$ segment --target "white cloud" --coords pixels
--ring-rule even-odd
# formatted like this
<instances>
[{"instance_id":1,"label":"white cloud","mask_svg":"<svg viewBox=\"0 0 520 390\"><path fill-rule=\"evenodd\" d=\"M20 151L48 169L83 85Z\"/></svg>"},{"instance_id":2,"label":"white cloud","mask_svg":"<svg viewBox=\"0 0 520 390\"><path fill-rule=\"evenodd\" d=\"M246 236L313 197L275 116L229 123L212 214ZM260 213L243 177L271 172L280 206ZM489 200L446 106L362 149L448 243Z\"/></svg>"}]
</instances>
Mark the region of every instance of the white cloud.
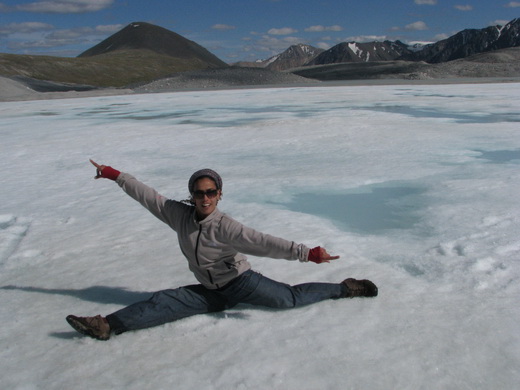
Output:
<instances>
[{"instance_id":1,"label":"white cloud","mask_svg":"<svg viewBox=\"0 0 520 390\"><path fill-rule=\"evenodd\" d=\"M414 46L415 45L419 46L423 46L435 43L434 41L407 41L406 44Z\"/></svg>"},{"instance_id":2,"label":"white cloud","mask_svg":"<svg viewBox=\"0 0 520 390\"><path fill-rule=\"evenodd\" d=\"M91 27L78 27L70 29L64 29L56 30L46 36L46 39L51 40L62 40L71 39L82 38L87 40L92 37L104 37L112 34L120 30L125 26L121 25L99 25L93 28Z\"/></svg>"},{"instance_id":3,"label":"white cloud","mask_svg":"<svg viewBox=\"0 0 520 390\"><path fill-rule=\"evenodd\" d=\"M427 30L428 28L426 24L422 21L419 21L412 23L405 26L405 30L417 31L422 30Z\"/></svg>"},{"instance_id":4,"label":"white cloud","mask_svg":"<svg viewBox=\"0 0 520 390\"><path fill-rule=\"evenodd\" d=\"M125 26L122 24L117 24L113 25L99 25L94 28L95 31L101 34L111 33L109 34L111 34L116 32L122 29Z\"/></svg>"},{"instance_id":5,"label":"white cloud","mask_svg":"<svg viewBox=\"0 0 520 390\"><path fill-rule=\"evenodd\" d=\"M415 4L422 5L435 5L437 4L437 0L414 0Z\"/></svg>"},{"instance_id":6,"label":"white cloud","mask_svg":"<svg viewBox=\"0 0 520 390\"><path fill-rule=\"evenodd\" d=\"M14 42L9 42L7 46L10 49L18 51L18 50L25 49L30 49L41 48L46 49L58 46L54 44L51 44L43 40L39 40L41 41L36 41Z\"/></svg>"},{"instance_id":7,"label":"white cloud","mask_svg":"<svg viewBox=\"0 0 520 390\"><path fill-rule=\"evenodd\" d=\"M343 40L345 42L359 42L357 43L370 42L378 41L380 42L388 39L387 36L383 35L379 36L375 35L362 35L360 36L352 36L348 37Z\"/></svg>"},{"instance_id":8,"label":"white cloud","mask_svg":"<svg viewBox=\"0 0 520 390\"><path fill-rule=\"evenodd\" d=\"M409 31L416 31L427 30L429 29L425 22L421 21L417 21L413 23L411 23L403 27L394 26L389 29L391 31L404 31L402 30Z\"/></svg>"},{"instance_id":9,"label":"white cloud","mask_svg":"<svg viewBox=\"0 0 520 390\"><path fill-rule=\"evenodd\" d=\"M443 34L438 34L434 36L434 40L435 42L443 40L449 38L450 36L449 34L441 33Z\"/></svg>"},{"instance_id":10,"label":"white cloud","mask_svg":"<svg viewBox=\"0 0 520 390\"><path fill-rule=\"evenodd\" d=\"M306 32L315 32L334 31L342 31L343 29L342 27L338 25L326 26L318 25L314 25L316 26L311 26L305 29Z\"/></svg>"},{"instance_id":11,"label":"white cloud","mask_svg":"<svg viewBox=\"0 0 520 390\"><path fill-rule=\"evenodd\" d=\"M91 33L91 29L81 28L76 29L68 29L58 30L54 31L46 36L44 40L51 41L62 41L66 40L75 39L87 33Z\"/></svg>"},{"instance_id":12,"label":"white cloud","mask_svg":"<svg viewBox=\"0 0 520 390\"><path fill-rule=\"evenodd\" d=\"M39 13L82 13L98 11L109 7L113 4L114 0L48 0L46 1L39 1L18 5L15 8L20 11Z\"/></svg>"},{"instance_id":13,"label":"white cloud","mask_svg":"<svg viewBox=\"0 0 520 390\"><path fill-rule=\"evenodd\" d=\"M454 8L459 10L462 11L469 11L473 10L473 6L469 5L455 5Z\"/></svg>"},{"instance_id":14,"label":"white cloud","mask_svg":"<svg viewBox=\"0 0 520 390\"><path fill-rule=\"evenodd\" d=\"M514 1L512 1L505 5L505 7L513 8L520 7L520 2Z\"/></svg>"},{"instance_id":15,"label":"white cloud","mask_svg":"<svg viewBox=\"0 0 520 390\"><path fill-rule=\"evenodd\" d=\"M270 53L269 55L274 55L286 50L289 46L294 45L301 43L305 43L302 38L291 36L280 38L275 37L267 35L265 35L256 40L253 45L256 51L258 50Z\"/></svg>"},{"instance_id":16,"label":"white cloud","mask_svg":"<svg viewBox=\"0 0 520 390\"><path fill-rule=\"evenodd\" d=\"M342 31L343 29L344 28L338 25L334 25L332 26L327 27L327 31Z\"/></svg>"},{"instance_id":17,"label":"white cloud","mask_svg":"<svg viewBox=\"0 0 520 390\"><path fill-rule=\"evenodd\" d=\"M316 47L322 49L327 50L331 48L331 45L325 42L318 42L318 43L314 45Z\"/></svg>"},{"instance_id":18,"label":"white cloud","mask_svg":"<svg viewBox=\"0 0 520 390\"><path fill-rule=\"evenodd\" d=\"M309 32L321 32L326 31L325 28L325 26L317 25L313 26L311 26L305 29L304 31Z\"/></svg>"},{"instance_id":19,"label":"white cloud","mask_svg":"<svg viewBox=\"0 0 520 390\"><path fill-rule=\"evenodd\" d=\"M277 29L278 28L273 28L268 31L268 34L273 35L289 35L297 32L299 31L292 28L286 27L285 28L281 28Z\"/></svg>"},{"instance_id":20,"label":"white cloud","mask_svg":"<svg viewBox=\"0 0 520 390\"><path fill-rule=\"evenodd\" d=\"M46 23L36 22L25 22L21 23L12 23L5 25L0 26L0 35L20 34L21 33L25 34L29 33L50 31L54 29L54 26Z\"/></svg>"},{"instance_id":21,"label":"white cloud","mask_svg":"<svg viewBox=\"0 0 520 390\"><path fill-rule=\"evenodd\" d=\"M257 42L263 46L278 47L282 47L287 48L286 44L296 44L302 42L301 38L295 37L291 37L277 38L266 35L265 34L262 38L257 41Z\"/></svg>"},{"instance_id":22,"label":"white cloud","mask_svg":"<svg viewBox=\"0 0 520 390\"><path fill-rule=\"evenodd\" d=\"M235 26L223 24L216 24L211 27L211 28L216 30L225 31L232 30L236 28Z\"/></svg>"},{"instance_id":23,"label":"white cloud","mask_svg":"<svg viewBox=\"0 0 520 390\"><path fill-rule=\"evenodd\" d=\"M27 22L23 23L13 23L8 25L0 26L0 36L4 35L9 37L9 41L7 45L10 49L17 51L35 49L49 49L67 46L68 45L91 45L94 43L98 43L100 38L105 38L109 35L118 31L125 26L119 24L113 25L99 25L95 27L77 27L69 29L55 29L53 25L37 22ZM54 55L62 55L63 53L56 52ZM70 55L76 55L77 53L71 51Z\"/></svg>"}]
</instances>

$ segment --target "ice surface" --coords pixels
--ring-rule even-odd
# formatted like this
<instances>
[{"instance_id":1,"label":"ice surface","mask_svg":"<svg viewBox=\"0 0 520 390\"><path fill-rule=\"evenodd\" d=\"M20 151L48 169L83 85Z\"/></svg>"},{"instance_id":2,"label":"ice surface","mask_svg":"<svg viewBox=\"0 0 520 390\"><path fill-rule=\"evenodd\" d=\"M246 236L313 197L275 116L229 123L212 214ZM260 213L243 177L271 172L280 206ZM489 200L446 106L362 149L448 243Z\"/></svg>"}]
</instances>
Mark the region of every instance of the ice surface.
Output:
<instances>
[{"instance_id":1,"label":"ice surface","mask_svg":"<svg viewBox=\"0 0 520 390\"><path fill-rule=\"evenodd\" d=\"M513 389L520 383L520 312L518 307L520 266L520 158L520 91L518 83L475 85L322 87L191 92L10 103L0 104L0 140L2 184L0 195L0 370L2 389L63 389L67 388L158 389ZM225 313L198 316L151 329L129 333L101 342L80 336L65 323L66 314L103 315L148 296L151 291L194 283L173 233L107 180L95 180L89 158L131 173L171 198L186 199L188 176L198 168L212 167L224 176L222 210L252 228L312 246L322 245L342 259L330 264L317 265L251 257L255 269L272 278L293 284L309 281L339 282L347 277L369 278L378 284L380 295L375 299L329 301L296 310L279 311L242 306Z\"/></svg>"}]
</instances>

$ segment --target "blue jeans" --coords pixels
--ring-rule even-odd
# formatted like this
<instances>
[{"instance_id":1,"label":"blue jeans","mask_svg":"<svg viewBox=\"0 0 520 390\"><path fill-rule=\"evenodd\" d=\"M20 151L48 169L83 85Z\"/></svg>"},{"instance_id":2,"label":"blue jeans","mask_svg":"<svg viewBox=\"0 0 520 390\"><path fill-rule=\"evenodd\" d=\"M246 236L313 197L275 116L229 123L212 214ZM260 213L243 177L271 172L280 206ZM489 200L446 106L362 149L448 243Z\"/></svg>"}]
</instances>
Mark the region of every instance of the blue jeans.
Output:
<instances>
[{"instance_id":1,"label":"blue jeans","mask_svg":"<svg viewBox=\"0 0 520 390\"><path fill-rule=\"evenodd\" d=\"M194 315L199 314L222 311L243 303L281 309L297 307L314 303L328 299L336 299L345 296L347 288L342 284L324 283L306 283L293 286L272 280L252 270L248 270L222 288L215 290L208 289L201 285L192 285L156 292L149 300L133 304L106 317L113 331L117 334L130 330L136 330L156 326Z\"/></svg>"}]
</instances>

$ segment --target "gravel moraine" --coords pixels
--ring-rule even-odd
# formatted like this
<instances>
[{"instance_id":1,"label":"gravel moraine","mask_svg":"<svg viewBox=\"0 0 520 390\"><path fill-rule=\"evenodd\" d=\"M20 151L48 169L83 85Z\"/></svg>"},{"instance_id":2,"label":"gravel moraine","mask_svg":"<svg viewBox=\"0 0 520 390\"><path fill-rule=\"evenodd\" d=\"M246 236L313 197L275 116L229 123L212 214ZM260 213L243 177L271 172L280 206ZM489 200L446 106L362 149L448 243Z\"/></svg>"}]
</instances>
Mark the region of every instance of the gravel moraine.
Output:
<instances>
[{"instance_id":1,"label":"gravel moraine","mask_svg":"<svg viewBox=\"0 0 520 390\"><path fill-rule=\"evenodd\" d=\"M275 72L259 68L245 68L231 67L231 68L184 72L145 84L133 87L133 90L138 93L155 92L164 92L178 90L186 90L201 89L235 87L275 85L300 84L319 84L319 81L306 78L289 73L279 72Z\"/></svg>"}]
</instances>

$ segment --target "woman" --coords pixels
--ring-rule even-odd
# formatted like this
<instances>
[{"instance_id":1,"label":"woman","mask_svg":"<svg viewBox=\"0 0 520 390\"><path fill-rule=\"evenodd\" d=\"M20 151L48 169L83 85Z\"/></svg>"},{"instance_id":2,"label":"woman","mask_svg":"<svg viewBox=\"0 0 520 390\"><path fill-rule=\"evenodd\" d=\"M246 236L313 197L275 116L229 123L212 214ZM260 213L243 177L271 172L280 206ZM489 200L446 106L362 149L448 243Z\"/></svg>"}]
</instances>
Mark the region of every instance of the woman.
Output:
<instances>
[{"instance_id":1,"label":"woman","mask_svg":"<svg viewBox=\"0 0 520 390\"><path fill-rule=\"evenodd\" d=\"M130 196L139 202L155 216L170 226L177 234L181 250L199 284L161 291L154 294L149 300L133 304L107 316L81 317L70 315L65 319L78 332L100 340L108 340L110 335L159 325L193 315L225 310L241 303L245 303L275 308L292 308L328 299L377 296L377 287L368 280L347 279L340 283L308 283L292 286L271 280L252 270L245 254L257 256L322 263L340 258L328 254L324 248L318 247L311 249L299 244L256 231L241 224L218 210L217 205L222 195L222 179L214 170L206 169L196 171L189 180L188 188L191 195L190 204L169 200L130 175L90 160L97 170L96 179L103 178L114 180Z\"/></svg>"}]
</instances>

